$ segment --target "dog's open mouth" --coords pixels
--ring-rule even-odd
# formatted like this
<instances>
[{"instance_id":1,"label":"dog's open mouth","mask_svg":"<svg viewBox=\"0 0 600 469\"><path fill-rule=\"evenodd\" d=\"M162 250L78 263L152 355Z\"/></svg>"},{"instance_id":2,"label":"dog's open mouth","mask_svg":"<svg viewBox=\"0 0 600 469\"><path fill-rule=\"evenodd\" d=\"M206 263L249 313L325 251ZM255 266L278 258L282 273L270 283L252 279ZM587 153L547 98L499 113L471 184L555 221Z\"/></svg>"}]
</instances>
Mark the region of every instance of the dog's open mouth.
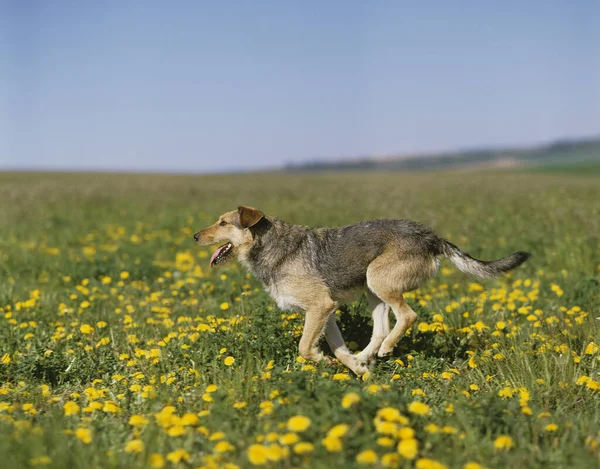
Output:
<instances>
[{"instance_id":1,"label":"dog's open mouth","mask_svg":"<svg viewBox=\"0 0 600 469\"><path fill-rule=\"evenodd\" d=\"M226 262L233 250L233 246L231 242L228 242L217 249L213 254L210 260L210 266L217 265Z\"/></svg>"}]
</instances>

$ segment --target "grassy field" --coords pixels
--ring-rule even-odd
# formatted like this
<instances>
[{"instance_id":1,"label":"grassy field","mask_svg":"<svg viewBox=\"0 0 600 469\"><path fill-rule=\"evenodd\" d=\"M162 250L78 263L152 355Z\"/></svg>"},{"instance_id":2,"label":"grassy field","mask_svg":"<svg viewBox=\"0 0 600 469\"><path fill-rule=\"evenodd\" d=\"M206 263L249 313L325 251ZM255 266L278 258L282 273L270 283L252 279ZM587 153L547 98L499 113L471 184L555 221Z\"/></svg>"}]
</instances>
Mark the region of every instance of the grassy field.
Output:
<instances>
[{"instance_id":1,"label":"grassy field","mask_svg":"<svg viewBox=\"0 0 600 469\"><path fill-rule=\"evenodd\" d=\"M164 468L327 467L475 468L597 467L600 456L600 175L488 172L439 174L269 174L222 176L82 175L0 173L0 466L8 468ZM212 270L207 267L211 250L194 245L192 234L242 203L299 224L337 226L375 217L409 218L421 221L477 258L499 258L519 249L534 254L523 267L497 280L475 283L444 261L437 277L407 298L420 318L389 359L377 361L367 380L358 379L341 366L305 363L296 354L303 316L278 309L258 283L234 261ZM359 351L370 338L370 317L364 300L336 311L345 338Z\"/></svg>"}]
</instances>

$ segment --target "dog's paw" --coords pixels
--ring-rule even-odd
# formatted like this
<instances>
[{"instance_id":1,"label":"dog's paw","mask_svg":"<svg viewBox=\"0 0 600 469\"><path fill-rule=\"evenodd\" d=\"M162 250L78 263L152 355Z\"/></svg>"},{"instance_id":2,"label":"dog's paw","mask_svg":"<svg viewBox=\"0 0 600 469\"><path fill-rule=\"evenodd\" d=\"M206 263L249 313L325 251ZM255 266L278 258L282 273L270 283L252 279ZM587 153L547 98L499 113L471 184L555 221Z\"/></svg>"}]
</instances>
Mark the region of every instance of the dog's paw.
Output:
<instances>
[{"instance_id":1,"label":"dog's paw","mask_svg":"<svg viewBox=\"0 0 600 469\"><path fill-rule=\"evenodd\" d=\"M385 347L382 346L377 353L378 358L382 358L386 357L392 353L392 349L387 349L389 348Z\"/></svg>"},{"instance_id":2,"label":"dog's paw","mask_svg":"<svg viewBox=\"0 0 600 469\"><path fill-rule=\"evenodd\" d=\"M377 367L378 364L377 359L373 358L371 359L370 359L366 365L368 369L370 372L374 371Z\"/></svg>"},{"instance_id":3,"label":"dog's paw","mask_svg":"<svg viewBox=\"0 0 600 469\"><path fill-rule=\"evenodd\" d=\"M320 359L320 362L323 363L328 366L334 366L336 365L336 361L333 358L326 355L322 355Z\"/></svg>"},{"instance_id":4,"label":"dog's paw","mask_svg":"<svg viewBox=\"0 0 600 469\"><path fill-rule=\"evenodd\" d=\"M344 365L352 371L353 373L359 377L361 377L367 373L369 373L369 370L364 361L358 359L358 356L350 356L343 360Z\"/></svg>"},{"instance_id":5,"label":"dog's paw","mask_svg":"<svg viewBox=\"0 0 600 469\"><path fill-rule=\"evenodd\" d=\"M353 368L352 370L356 375L364 380L368 379L370 372L368 368L364 365L361 364Z\"/></svg>"}]
</instances>

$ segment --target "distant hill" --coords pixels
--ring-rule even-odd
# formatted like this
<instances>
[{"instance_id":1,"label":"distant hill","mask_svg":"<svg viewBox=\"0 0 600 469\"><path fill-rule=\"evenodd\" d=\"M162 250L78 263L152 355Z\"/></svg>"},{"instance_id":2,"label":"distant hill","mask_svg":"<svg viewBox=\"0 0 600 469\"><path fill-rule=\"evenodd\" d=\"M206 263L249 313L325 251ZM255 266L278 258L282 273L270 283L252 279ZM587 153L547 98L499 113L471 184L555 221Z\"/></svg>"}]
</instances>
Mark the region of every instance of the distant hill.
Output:
<instances>
[{"instance_id":1,"label":"distant hill","mask_svg":"<svg viewBox=\"0 0 600 469\"><path fill-rule=\"evenodd\" d=\"M448 170L498 168L504 167L527 166L535 167L556 165L561 166L585 164L600 164L600 137L575 140L561 140L549 144L530 147L491 149L475 149L471 150L410 156L362 157L332 161L316 161L300 164L287 165L286 169L292 171L347 170L404 170L408 171L431 170Z\"/></svg>"}]
</instances>

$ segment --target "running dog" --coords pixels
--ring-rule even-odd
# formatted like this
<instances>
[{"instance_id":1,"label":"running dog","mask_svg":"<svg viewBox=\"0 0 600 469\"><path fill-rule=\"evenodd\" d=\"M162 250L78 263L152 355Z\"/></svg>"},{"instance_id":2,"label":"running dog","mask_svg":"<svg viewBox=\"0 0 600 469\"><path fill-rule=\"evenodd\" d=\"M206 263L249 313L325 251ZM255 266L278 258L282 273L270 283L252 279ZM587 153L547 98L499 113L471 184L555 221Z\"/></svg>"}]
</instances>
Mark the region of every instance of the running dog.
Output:
<instances>
[{"instance_id":1,"label":"running dog","mask_svg":"<svg viewBox=\"0 0 600 469\"><path fill-rule=\"evenodd\" d=\"M234 256L262 283L281 309L302 309L306 313L303 333L299 345L299 353L304 359L317 362L324 358L316 345L324 330L326 339L337 359L359 376L369 371L366 365L373 355L384 356L391 352L401 337L416 320L417 315L403 298L403 294L416 289L436 273L440 258L448 258L460 271L480 279L492 278L517 267L527 260L529 253L516 252L501 260L483 261L475 259L421 224L410 220L380 219L362 222L339 228L314 228L291 224L251 207L241 206L236 210L225 213L212 225L194 235L195 241L202 246L226 242L215 251L210 260L210 266L221 264ZM338 305L352 301L364 292L372 311L373 327L371 340L364 350L355 355L347 348L333 314ZM390 307L397 320L390 331L389 316Z\"/></svg>"}]
</instances>

